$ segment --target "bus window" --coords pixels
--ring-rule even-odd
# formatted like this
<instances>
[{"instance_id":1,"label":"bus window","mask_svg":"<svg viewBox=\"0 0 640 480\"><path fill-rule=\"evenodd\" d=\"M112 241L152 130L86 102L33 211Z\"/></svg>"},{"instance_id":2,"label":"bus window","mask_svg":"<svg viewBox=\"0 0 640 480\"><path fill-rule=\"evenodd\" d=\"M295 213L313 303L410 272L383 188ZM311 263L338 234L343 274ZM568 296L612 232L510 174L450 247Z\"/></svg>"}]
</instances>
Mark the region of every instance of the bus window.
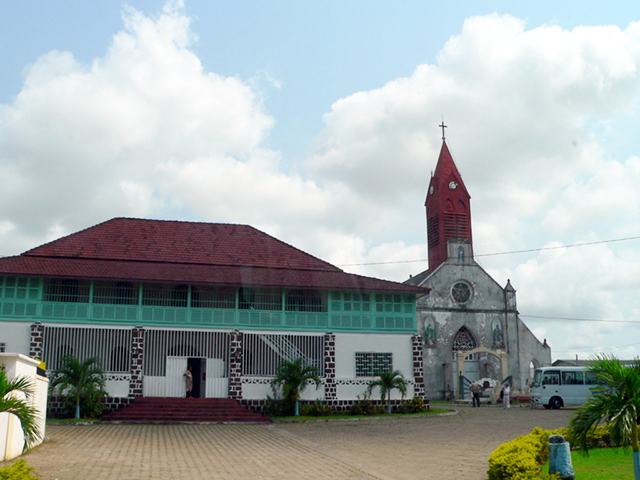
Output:
<instances>
[{"instance_id":1,"label":"bus window","mask_svg":"<svg viewBox=\"0 0 640 480\"><path fill-rule=\"evenodd\" d=\"M562 371L562 385L583 385L583 373L580 371Z\"/></svg>"},{"instance_id":2,"label":"bus window","mask_svg":"<svg viewBox=\"0 0 640 480\"><path fill-rule=\"evenodd\" d=\"M585 378L585 382L586 384L595 385L599 383L597 380L595 372L591 371L586 371L584 372Z\"/></svg>"},{"instance_id":3,"label":"bus window","mask_svg":"<svg viewBox=\"0 0 640 480\"><path fill-rule=\"evenodd\" d=\"M558 385L559 383L559 372L553 371L543 372L543 376L542 383L544 385Z\"/></svg>"}]
</instances>

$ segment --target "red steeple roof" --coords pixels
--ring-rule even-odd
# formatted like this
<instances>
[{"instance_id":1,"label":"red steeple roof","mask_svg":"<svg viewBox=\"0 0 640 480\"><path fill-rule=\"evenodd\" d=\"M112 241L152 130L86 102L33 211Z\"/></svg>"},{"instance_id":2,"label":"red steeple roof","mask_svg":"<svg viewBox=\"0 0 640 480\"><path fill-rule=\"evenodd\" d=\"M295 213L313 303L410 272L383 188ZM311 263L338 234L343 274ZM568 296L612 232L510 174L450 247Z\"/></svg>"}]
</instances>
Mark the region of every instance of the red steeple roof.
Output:
<instances>
[{"instance_id":1,"label":"red steeple roof","mask_svg":"<svg viewBox=\"0 0 640 480\"><path fill-rule=\"evenodd\" d=\"M451 239L463 239L472 242L471 229L470 206L470 196L444 139L435 171L431 178L425 203L427 214L427 230L428 242L429 270L432 271L447 259L447 241Z\"/></svg>"}]
</instances>

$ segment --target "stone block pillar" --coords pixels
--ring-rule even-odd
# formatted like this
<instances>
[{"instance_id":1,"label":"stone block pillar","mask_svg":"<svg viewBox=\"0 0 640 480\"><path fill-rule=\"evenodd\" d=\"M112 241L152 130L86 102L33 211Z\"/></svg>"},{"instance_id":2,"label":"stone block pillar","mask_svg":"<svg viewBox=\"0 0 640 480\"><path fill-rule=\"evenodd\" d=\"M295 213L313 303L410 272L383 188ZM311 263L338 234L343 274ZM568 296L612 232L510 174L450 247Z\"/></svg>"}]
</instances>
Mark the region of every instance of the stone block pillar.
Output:
<instances>
[{"instance_id":1,"label":"stone block pillar","mask_svg":"<svg viewBox=\"0 0 640 480\"><path fill-rule=\"evenodd\" d=\"M31 325L30 341L29 356L32 358L37 358L42 360L43 354L44 327L41 323L37 322Z\"/></svg>"},{"instance_id":2,"label":"stone block pillar","mask_svg":"<svg viewBox=\"0 0 640 480\"><path fill-rule=\"evenodd\" d=\"M243 398L242 391L242 385L241 381L242 377L243 353L243 333L237 330L230 333L230 353L229 376L229 382L228 380L229 389L228 396L233 399L240 400Z\"/></svg>"},{"instance_id":3,"label":"stone block pillar","mask_svg":"<svg viewBox=\"0 0 640 480\"><path fill-rule=\"evenodd\" d=\"M424 399L425 393L424 372L423 343L421 335L416 334L411 337L412 342L413 362L414 390L414 395Z\"/></svg>"},{"instance_id":4,"label":"stone block pillar","mask_svg":"<svg viewBox=\"0 0 640 480\"><path fill-rule=\"evenodd\" d=\"M337 390L335 376L336 378L336 335L332 333L326 333L324 337L324 396L325 400L337 400Z\"/></svg>"},{"instance_id":5,"label":"stone block pillar","mask_svg":"<svg viewBox=\"0 0 640 480\"><path fill-rule=\"evenodd\" d=\"M145 329L140 326L135 326L132 332L131 370L131 374L129 390L129 397L141 397L143 394L143 374L142 372L144 359L145 339Z\"/></svg>"}]
</instances>

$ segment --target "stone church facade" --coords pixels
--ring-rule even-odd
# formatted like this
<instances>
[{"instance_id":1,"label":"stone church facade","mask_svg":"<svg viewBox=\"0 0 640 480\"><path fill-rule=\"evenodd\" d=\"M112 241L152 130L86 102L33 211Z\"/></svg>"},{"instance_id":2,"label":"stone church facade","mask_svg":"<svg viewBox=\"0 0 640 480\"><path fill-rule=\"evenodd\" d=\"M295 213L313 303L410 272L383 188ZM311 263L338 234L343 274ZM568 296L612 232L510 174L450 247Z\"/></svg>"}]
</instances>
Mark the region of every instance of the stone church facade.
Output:
<instances>
[{"instance_id":1,"label":"stone church facade","mask_svg":"<svg viewBox=\"0 0 640 480\"><path fill-rule=\"evenodd\" d=\"M516 292L508 279L503 288L474 260L470 208L470 197L444 139L437 165L429 185L426 202L429 269L409 279L406 283L429 288L431 293L419 299L417 306L417 327L424 341L423 351L426 397L432 399L468 396L469 381L478 380L486 387L485 394L497 396L502 382L509 381L515 392L527 393L532 368L551 364L551 351L545 340L542 344L518 316Z\"/></svg>"}]
</instances>

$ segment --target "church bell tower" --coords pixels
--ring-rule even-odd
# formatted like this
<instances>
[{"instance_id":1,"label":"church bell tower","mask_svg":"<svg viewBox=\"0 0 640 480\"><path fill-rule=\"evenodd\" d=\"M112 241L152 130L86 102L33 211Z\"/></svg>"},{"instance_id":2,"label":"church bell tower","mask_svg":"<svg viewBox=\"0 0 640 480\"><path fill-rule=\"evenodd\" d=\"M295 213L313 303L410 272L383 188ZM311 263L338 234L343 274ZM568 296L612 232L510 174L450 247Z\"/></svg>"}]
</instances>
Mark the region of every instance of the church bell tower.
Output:
<instances>
[{"instance_id":1,"label":"church bell tower","mask_svg":"<svg viewBox=\"0 0 640 480\"><path fill-rule=\"evenodd\" d=\"M444 134L445 125L443 123L443 142L435 171L432 175L429 186L425 203L427 220L427 232L429 269L432 273L439 265L455 255L461 261L465 260L465 251L468 252L466 260L471 260L473 254L472 245L470 206L470 196L448 148ZM458 249L452 249L452 243L459 244Z\"/></svg>"}]
</instances>

